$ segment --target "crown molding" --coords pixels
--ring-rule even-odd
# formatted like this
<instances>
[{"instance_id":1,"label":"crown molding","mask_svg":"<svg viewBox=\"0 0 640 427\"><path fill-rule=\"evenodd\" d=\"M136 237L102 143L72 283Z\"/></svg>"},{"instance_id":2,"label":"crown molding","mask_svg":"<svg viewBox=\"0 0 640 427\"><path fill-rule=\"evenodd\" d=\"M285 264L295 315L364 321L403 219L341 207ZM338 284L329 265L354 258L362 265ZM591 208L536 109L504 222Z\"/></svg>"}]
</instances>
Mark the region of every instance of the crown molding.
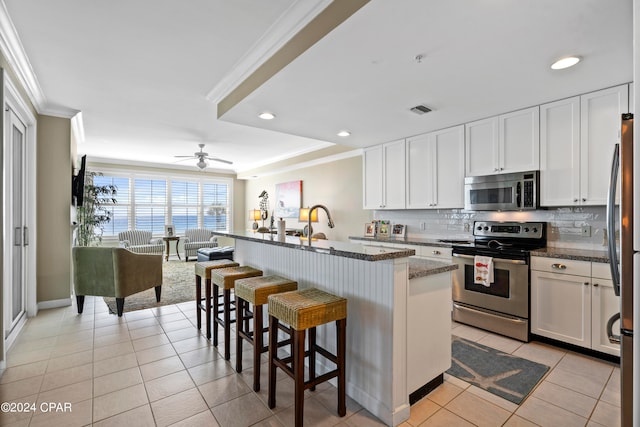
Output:
<instances>
[{"instance_id":1,"label":"crown molding","mask_svg":"<svg viewBox=\"0 0 640 427\"><path fill-rule=\"evenodd\" d=\"M207 94L206 99L217 104L241 83L245 80L276 52L281 48L330 4L333 0L306 0L304 1L296 1L287 10L265 33L234 66L232 70Z\"/></svg>"},{"instance_id":2,"label":"crown molding","mask_svg":"<svg viewBox=\"0 0 640 427\"><path fill-rule=\"evenodd\" d=\"M0 0L0 50L15 74L20 84L24 89L32 104L38 114L67 118L73 117L79 111L63 107L47 105L47 100L42 90L21 42L17 32L10 17L4 0Z\"/></svg>"}]
</instances>

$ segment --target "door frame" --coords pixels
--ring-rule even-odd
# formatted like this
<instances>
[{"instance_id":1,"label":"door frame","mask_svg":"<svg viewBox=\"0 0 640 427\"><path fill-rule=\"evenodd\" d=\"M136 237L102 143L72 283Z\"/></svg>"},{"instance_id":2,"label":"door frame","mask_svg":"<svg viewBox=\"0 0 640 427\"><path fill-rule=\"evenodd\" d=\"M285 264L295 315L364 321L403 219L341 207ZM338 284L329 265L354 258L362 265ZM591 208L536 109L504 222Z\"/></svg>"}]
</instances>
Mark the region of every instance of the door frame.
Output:
<instances>
[{"instance_id":1,"label":"door frame","mask_svg":"<svg viewBox=\"0 0 640 427\"><path fill-rule=\"evenodd\" d=\"M29 231L29 245L27 246L26 257L27 264L25 280L26 292L26 318L36 316L38 310L37 303L36 268L37 229L36 182L36 147L37 125L36 118L22 97L6 71L2 69L2 87L3 91L2 118L2 133L3 147L2 168L7 171L12 158L7 138L6 108L11 108L26 127L25 142L26 164L25 184L26 210L25 218ZM3 245L2 252L10 256L13 243L10 222L9 207L3 204L3 219L5 217ZM4 342L2 359L0 363L0 369L5 364L6 352L12 344L26 320L21 324L15 327L14 331ZM5 296L5 283L10 287L11 279L10 259L5 258L2 274L2 295ZM12 193L11 182L5 174L3 184L4 188L5 200L11 200ZM5 307L3 302L1 319L3 338L5 328L4 311Z\"/></svg>"}]
</instances>

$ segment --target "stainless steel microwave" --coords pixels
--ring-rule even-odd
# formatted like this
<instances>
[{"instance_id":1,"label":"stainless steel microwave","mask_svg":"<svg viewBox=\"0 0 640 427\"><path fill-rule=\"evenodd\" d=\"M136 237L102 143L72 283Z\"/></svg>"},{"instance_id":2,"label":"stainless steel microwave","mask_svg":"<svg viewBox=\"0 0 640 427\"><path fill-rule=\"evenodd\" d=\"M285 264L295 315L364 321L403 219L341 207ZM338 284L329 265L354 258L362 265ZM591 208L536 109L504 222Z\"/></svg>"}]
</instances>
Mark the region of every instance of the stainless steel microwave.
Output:
<instances>
[{"instance_id":1,"label":"stainless steel microwave","mask_svg":"<svg viewBox=\"0 0 640 427\"><path fill-rule=\"evenodd\" d=\"M497 175L465 177L465 210L481 211L494 210L506 211L511 210L530 210L539 208L539 171L523 172Z\"/></svg>"}]
</instances>

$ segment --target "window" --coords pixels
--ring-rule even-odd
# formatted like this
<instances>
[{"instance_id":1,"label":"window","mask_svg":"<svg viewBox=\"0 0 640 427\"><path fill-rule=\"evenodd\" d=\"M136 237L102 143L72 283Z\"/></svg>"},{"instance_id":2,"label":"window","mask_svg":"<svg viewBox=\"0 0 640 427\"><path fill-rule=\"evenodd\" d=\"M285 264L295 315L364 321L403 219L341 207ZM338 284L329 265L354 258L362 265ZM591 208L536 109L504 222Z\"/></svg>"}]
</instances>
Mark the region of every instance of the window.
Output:
<instances>
[{"instance_id":1,"label":"window","mask_svg":"<svg viewBox=\"0 0 640 427\"><path fill-rule=\"evenodd\" d=\"M171 175L157 176L127 172L103 170L101 176L96 176L96 184L113 184L118 188L116 205L108 207L112 214L112 220L105 225L104 237L116 237L119 232L134 229L151 231L155 237L163 235L165 224L172 224L177 235L183 234L187 228L206 228L218 231L226 231L230 230L232 178L194 178L190 176Z\"/></svg>"}]
</instances>

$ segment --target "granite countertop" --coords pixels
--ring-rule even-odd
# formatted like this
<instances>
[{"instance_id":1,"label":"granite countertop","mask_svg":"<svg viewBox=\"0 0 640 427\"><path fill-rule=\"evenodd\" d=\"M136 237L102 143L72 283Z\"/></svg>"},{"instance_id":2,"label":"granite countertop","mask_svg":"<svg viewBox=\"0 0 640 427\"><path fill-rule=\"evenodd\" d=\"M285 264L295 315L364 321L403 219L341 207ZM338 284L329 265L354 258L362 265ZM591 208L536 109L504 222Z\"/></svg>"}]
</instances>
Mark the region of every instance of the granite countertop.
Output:
<instances>
[{"instance_id":1,"label":"granite countertop","mask_svg":"<svg viewBox=\"0 0 640 427\"><path fill-rule=\"evenodd\" d=\"M215 235L250 241L308 251L330 255L357 259L367 261L377 261L408 257L412 256L416 253L414 249L406 249L366 245L354 243L350 243L328 240L313 240L311 246L308 245L308 240L294 236L285 236L284 240L279 240L275 234L267 233L260 233L249 230L240 230L242 231L226 232L214 231L213 234Z\"/></svg>"},{"instance_id":2,"label":"granite countertop","mask_svg":"<svg viewBox=\"0 0 640 427\"><path fill-rule=\"evenodd\" d=\"M458 269L458 265L450 263L420 258L409 258L409 279L412 279L446 272Z\"/></svg>"},{"instance_id":3,"label":"granite countertop","mask_svg":"<svg viewBox=\"0 0 640 427\"><path fill-rule=\"evenodd\" d=\"M455 244L458 245L468 243L472 243L473 239L465 239L461 238L457 239L435 238L408 238L404 239L386 238L367 237L359 236L349 236L349 239L370 242L382 243L403 244L421 246L451 247Z\"/></svg>"},{"instance_id":4,"label":"granite countertop","mask_svg":"<svg viewBox=\"0 0 640 427\"><path fill-rule=\"evenodd\" d=\"M606 250L589 250L568 248L552 247L548 247L543 249L531 251L531 256L566 259L582 261L589 261L594 262L609 263L610 259Z\"/></svg>"}]
</instances>

